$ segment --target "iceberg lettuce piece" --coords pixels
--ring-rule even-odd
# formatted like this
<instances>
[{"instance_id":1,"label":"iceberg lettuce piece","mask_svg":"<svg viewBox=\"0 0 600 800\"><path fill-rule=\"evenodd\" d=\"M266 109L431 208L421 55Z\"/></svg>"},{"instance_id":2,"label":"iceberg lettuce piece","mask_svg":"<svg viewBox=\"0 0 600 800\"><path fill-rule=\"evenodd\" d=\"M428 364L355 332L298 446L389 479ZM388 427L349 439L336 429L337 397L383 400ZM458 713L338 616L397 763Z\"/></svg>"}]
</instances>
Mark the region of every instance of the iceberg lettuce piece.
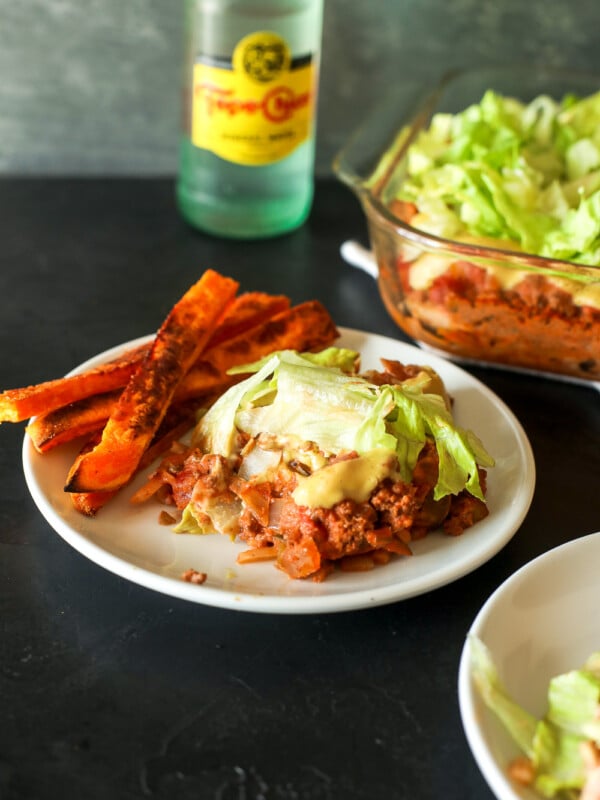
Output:
<instances>
[{"instance_id":1,"label":"iceberg lettuce piece","mask_svg":"<svg viewBox=\"0 0 600 800\"><path fill-rule=\"evenodd\" d=\"M555 797L559 792L581 789L585 782L585 771L581 750L582 738L566 732L559 727L545 719L538 722L533 743L533 757L532 762L536 772L536 777L534 783L536 789L546 797Z\"/></svg>"},{"instance_id":2,"label":"iceberg lettuce piece","mask_svg":"<svg viewBox=\"0 0 600 800\"><path fill-rule=\"evenodd\" d=\"M551 680L548 693L548 719L565 730L595 741L600 742L600 676L584 669L571 671L556 677Z\"/></svg>"},{"instance_id":3,"label":"iceberg lettuce piece","mask_svg":"<svg viewBox=\"0 0 600 800\"><path fill-rule=\"evenodd\" d=\"M553 231L548 235L546 242L542 249L542 255L553 258L567 259L590 264L598 263L596 254L600 248L600 190L582 200L578 208L569 210L560 228Z\"/></svg>"},{"instance_id":4,"label":"iceberg lettuce piece","mask_svg":"<svg viewBox=\"0 0 600 800\"><path fill-rule=\"evenodd\" d=\"M600 149L590 138L576 140L566 152L566 157L567 175L570 180L576 180L593 171L600 167Z\"/></svg>"},{"instance_id":5,"label":"iceberg lettuce piece","mask_svg":"<svg viewBox=\"0 0 600 800\"><path fill-rule=\"evenodd\" d=\"M396 451L398 458L400 472L404 481L409 483L420 452L426 441L427 429L426 420L416 398L421 395L399 391L390 388L389 391L393 396L396 409L387 422L389 427L396 439ZM433 399L436 395L430 395Z\"/></svg>"},{"instance_id":6,"label":"iceberg lettuce piece","mask_svg":"<svg viewBox=\"0 0 600 800\"><path fill-rule=\"evenodd\" d=\"M493 460L475 435L456 426L443 396L431 392L431 379L410 380L404 385L377 386L360 376L343 372L336 366L323 366L320 361L340 363L356 362L356 353L305 356L293 351L282 351L252 366L256 373L227 391L201 419L194 432L194 442L205 451L229 457L235 455L240 444L239 431L253 437L264 433L279 438L288 450L302 447L306 442L315 443L326 455L353 452L360 455L381 449L396 456L399 470L404 480L409 482L420 452L428 437L435 441L440 463L438 483L435 489L435 499L466 490L483 500L483 496L479 482L478 466L493 466ZM239 371L248 372L251 367L245 366Z\"/></svg>"},{"instance_id":7,"label":"iceberg lettuce piece","mask_svg":"<svg viewBox=\"0 0 600 800\"><path fill-rule=\"evenodd\" d=\"M470 634L468 638L470 656L471 674L476 687L486 706L496 714L521 751L532 760L534 754L533 744L538 720L511 699L502 683L488 648L480 639Z\"/></svg>"},{"instance_id":8,"label":"iceberg lettuce piece","mask_svg":"<svg viewBox=\"0 0 600 800\"><path fill-rule=\"evenodd\" d=\"M465 488L474 496L484 501L483 493L479 481L478 464L484 467L492 467L495 463L476 435L455 425L451 414L446 407L444 400L440 395L431 394L409 393L397 387L391 387L399 413L390 422L403 449L406 448L406 465L401 464L401 472L404 468L411 474L427 434L433 437L439 460L439 476L434 492L434 499L437 500L449 494L457 494Z\"/></svg>"},{"instance_id":9,"label":"iceberg lettuce piece","mask_svg":"<svg viewBox=\"0 0 600 800\"><path fill-rule=\"evenodd\" d=\"M211 522L209 517L197 514L192 503L188 503L183 510L181 520L173 529L175 533L185 533L201 535L214 534L215 530Z\"/></svg>"},{"instance_id":10,"label":"iceberg lettuce piece","mask_svg":"<svg viewBox=\"0 0 600 800\"><path fill-rule=\"evenodd\" d=\"M286 358L290 361L294 360L294 355L298 356L302 359L311 363L323 366L338 368L344 372L349 373L353 372L359 360L359 353L353 350L331 346L318 352L306 352L299 354L294 351L279 351L286 353ZM239 374L253 373L258 371L262 366L270 360L273 354L271 354L253 363L240 365L229 369L227 373L232 375Z\"/></svg>"},{"instance_id":11,"label":"iceberg lettuce piece","mask_svg":"<svg viewBox=\"0 0 600 800\"><path fill-rule=\"evenodd\" d=\"M214 453L229 457L234 453L236 436L235 417L239 407L253 391L258 389L273 372L278 364L278 358L275 354L267 360L255 373L245 380L226 391L213 405L202 418L196 427L193 436L194 444L200 446L206 453Z\"/></svg>"},{"instance_id":12,"label":"iceberg lettuce piece","mask_svg":"<svg viewBox=\"0 0 600 800\"><path fill-rule=\"evenodd\" d=\"M598 651L589 656L583 666L584 670L600 678L600 651Z\"/></svg>"},{"instance_id":13,"label":"iceberg lettuce piece","mask_svg":"<svg viewBox=\"0 0 600 800\"><path fill-rule=\"evenodd\" d=\"M591 137L596 142L600 142L600 91L583 98L567 98L558 115L558 120L561 125L572 130L577 138Z\"/></svg>"},{"instance_id":14,"label":"iceberg lettuce piece","mask_svg":"<svg viewBox=\"0 0 600 800\"><path fill-rule=\"evenodd\" d=\"M308 441L316 443L325 453L359 450L357 444L357 433L364 419L372 414L375 397L371 386L365 381L345 374L338 370L319 366L308 362L303 364L291 363L286 356L280 363L276 373L277 390L272 402L268 405L240 408L236 418L236 423L240 429L252 436L265 432L279 437L293 437L300 442ZM376 442L371 442L375 446L383 446Z\"/></svg>"},{"instance_id":15,"label":"iceberg lettuce piece","mask_svg":"<svg viewBox=\"0 0 600 800\"><path fill-rule=\"evenodd\" d=\"M396 453L398 446L398 441L396 436L388 430L387 418L395 406L393 394L388 387L383 387L378 394L368 413L359 425L356 431L354 441L354 449L359 453L367 453L373 450L381 449ZM404 463L398 453L399 463Z\"/></svg>"},{"instance_id":16,"label":"iceberg lettuce piece","mask_svg":"<svg viewBox=\"0 0 600 800\"><path fill-rule=\"evenodd\" d=\"M235 537L239 529L239 518L242 508L238 497L228 502L218 498L205 497L200 500L193 499L183 508L182 518L178 524L173 530L177 533L185 533L202 535L220 533Z\"/></svg>"}]
</instances>

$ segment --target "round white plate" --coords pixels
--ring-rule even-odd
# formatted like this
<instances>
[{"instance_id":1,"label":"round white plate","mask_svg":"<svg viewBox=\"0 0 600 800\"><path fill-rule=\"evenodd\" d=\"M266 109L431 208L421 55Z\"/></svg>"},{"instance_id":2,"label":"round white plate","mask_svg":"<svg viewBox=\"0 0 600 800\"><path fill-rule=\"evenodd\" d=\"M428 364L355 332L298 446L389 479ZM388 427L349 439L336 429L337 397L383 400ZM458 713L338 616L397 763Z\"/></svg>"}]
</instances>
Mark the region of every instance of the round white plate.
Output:
<instances>
[{"instance_id":1,"label":"round white plate","mask_svg":"<svg viewBox=\"0 0 600 800\"><path fill-rule=\"evenodd\" d=\"M416 364L429 364L438 371L455 401L454 412L458 424L477 433L497 463L488 473L488 500L490 515L457 538L435 532L412 546L414 555L364 573L335 573L322 583L291 580L270 562L242 566L236 563L237 553L246 548L221 535L201 536L174 534L169 527L158 525L159 506L153 503L134 507L127 499L144 480L143 474L91 520L76 513L62 487L78 447L65 446L41 457L25 436L23 455L25 476L31 495L47 521L68 543L97 564L129 580L168 595L214 606L256 612L283 613L335 612L384 604L414 596L451 582L480 566L500 550L518 529L531 503L535 480L535 468L530 445L517 419L495 394L456 365L396 340L350 329L341 329L340 345L360 351L362 368L380 368L380 357ZM78 367L79 371L113 358L136 341L105 352ZM184 582L180 577L189 567L208 574L206 582L200 586Z\"/></svg>"},{"instance_id":2,"label":"round white plate","mask_svg":"<svg viewBox=\"0 0 600 800\"><path fill-rule=\"evenodd\" d=\"M502 681L511 697L534 716L541 718L546 712L549 680L554 676L580 667L591 654L600 650L600 636L596 611L600 603L600 583L597 578L600 559L600 532L576 539L549 551L524 566L504 582L488 599L476 617L470 629L489 649ZM469 640L463 648L459 671L459 700L462 723L473 755L490 788L499 800L539 800L540 796L531 789L518 786L510 781L506 772L509 762L521 753L494 714L485 707L471 679Z\"/></svg>"}]
</instances>

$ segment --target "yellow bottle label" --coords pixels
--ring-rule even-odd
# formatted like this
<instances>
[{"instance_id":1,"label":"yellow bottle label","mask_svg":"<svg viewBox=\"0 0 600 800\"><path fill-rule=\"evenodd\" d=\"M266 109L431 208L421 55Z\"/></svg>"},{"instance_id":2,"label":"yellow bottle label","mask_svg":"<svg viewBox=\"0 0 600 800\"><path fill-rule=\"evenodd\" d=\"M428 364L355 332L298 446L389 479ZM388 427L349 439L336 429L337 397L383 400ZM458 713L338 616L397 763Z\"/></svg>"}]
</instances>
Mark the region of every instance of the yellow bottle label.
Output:
<instances>
[{"instance_id":1,"label":"yellow bottle label","mask_svg":"<svg viewBox=\"0 0 600 800\"><path fill-rule=\"evenodd\" d=\"M231 66L225 67L201 58L194 66L191 139L194 145L212 152L228 161L245 165L263 165L283 159L308 138L311 132L316 98L315 68L311 57L293 59L286 41L275 33L262 31L248 35L239 42L234 51Z\"/></svg>"}]
</instances>

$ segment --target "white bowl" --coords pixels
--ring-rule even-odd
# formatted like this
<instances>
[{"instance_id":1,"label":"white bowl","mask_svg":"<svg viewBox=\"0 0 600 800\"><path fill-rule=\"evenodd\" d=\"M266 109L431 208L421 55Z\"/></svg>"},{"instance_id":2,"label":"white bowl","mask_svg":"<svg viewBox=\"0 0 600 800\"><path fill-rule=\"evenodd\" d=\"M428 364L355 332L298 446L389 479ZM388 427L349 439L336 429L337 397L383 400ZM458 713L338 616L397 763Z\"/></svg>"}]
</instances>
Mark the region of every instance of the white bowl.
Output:
<instances>
[{"instance_id":1,"label":"white bowl","mask_svg":"<svg viewBox=\"0 0 600 800\"><path fill-rule=\"evenodd\" d=\"M503 683L514 700L538 718L544 716L549 681L553 676L581 666L588 656L600 649L600 628L597 611L600 606L600 531L572 541L553 549L524 566L503 583L489 598L473 622L470 631L487 645ZM484 705L477 692L471 677L468 639L463 649L459 672L459 706L465 733L474 757L489 786L499 800L532 800L541 797L531 789L517 786L507 777L507 766L520 752L497 718Z\"/></svg>"}]
</instances>

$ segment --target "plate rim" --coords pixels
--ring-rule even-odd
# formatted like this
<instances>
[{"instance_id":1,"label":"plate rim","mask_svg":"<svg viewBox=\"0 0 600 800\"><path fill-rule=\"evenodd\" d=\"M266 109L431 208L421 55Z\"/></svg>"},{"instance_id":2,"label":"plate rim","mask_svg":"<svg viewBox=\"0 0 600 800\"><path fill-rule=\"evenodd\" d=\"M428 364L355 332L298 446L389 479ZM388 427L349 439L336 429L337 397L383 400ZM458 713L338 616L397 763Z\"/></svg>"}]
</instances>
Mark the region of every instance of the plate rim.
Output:
<instances>
[{"instance_id":1,"label":"plate rim","mask_svg":"<svg viewBox=\"0 0 600 800\"><path fill-rule=\"evenodd\" d=\"M531 445L521 423L509 407L484 383L451 361L422 350L418 346L387 336L359 329L338 326L340 338L356 336L365 337L376 345L380 341L421 358L435 369L436 365L464 380L492 403L506 418L514 432L526 478L521 487L521 503L503 534L495 538L493 545L456 564L433 570L429 575L415 576L408 584L400 582L362 590L320 595L277 595L266 593L228 590L204 584L201 588L151 569L145 569L109 551L76 530L56 511L37 483L31 458L37 456L26 432L23 439L22 462L27 487L39 511L51 528L79 553L97 565L128 581L169 596L209 606L232 610L263 613L292 614L330 613L364 609L401 601L435 590L467 575L497 554L518 531L531 506L536 482L536 467ZM67 374L74 374L111 358L126 349L152 339L150 334L111 347L87 359Z\"/></svg>"}]
</instances>

